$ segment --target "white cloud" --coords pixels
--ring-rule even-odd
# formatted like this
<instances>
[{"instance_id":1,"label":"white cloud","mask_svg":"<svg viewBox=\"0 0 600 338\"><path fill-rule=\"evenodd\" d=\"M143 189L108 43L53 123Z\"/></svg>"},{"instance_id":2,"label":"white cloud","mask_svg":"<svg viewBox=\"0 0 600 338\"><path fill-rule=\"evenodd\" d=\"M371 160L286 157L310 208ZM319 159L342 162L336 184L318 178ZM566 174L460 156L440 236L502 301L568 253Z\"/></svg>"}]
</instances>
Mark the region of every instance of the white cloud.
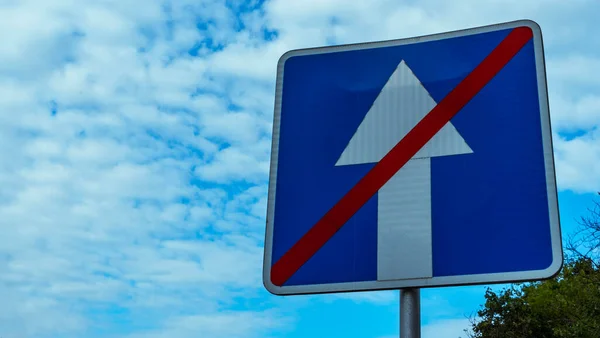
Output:
<instances>
[{"instance_id":1,"label":"white cloud","mask_svg":"<svg viewBox=\"0 0 600 338\"><path fill-rule=\"evenodd\" d=\"M458 318L460 319L446 319L434 321L428 324L421 327L421 336L424 338L466 338L467 336L464 330L468 330L470 328L470 324L469 319L465 318L464 319ZM398 337L398 333L394 335L389 335L378 338L394 338Z\"/></svg>"},{"instance_id":2,"label":"white cloud","mask_svg":"<svg viewBox=\"0 0 600 338\"><path fill-rule=\"evenodd\" d=\"M551 58L548 63L548 74L550 105L553 127L554 131L570 133L586 132L600 127L600 97L598 93L600 86L600 79L594 75L600 73L600 59L582 54L568 54L561 58ZM591 168L584 167L579 169L588 172Z\"/></svg>"},{"instance_id":3,"label":"white cloud","mask_svg":"<svg viewBox=\"0 0 600 338\"><path fill-rule=\"evenodd\" d=\"M568 132L589 131L600 126L600 95L589 94L579 95L575 98L567 98L563 97L559 94L551 97L551 112L553 128L560 132Z\"/></svg>"},{"instance_id":4,"label":"white cloud","mask_svg":"<svg viewBox=\"0 0 600 338\"><path fill-rule=\"evenodd\" d=\"M198 168L214 166L221 159L233 177L243 177L226 165L256 163L257 171L251 177L263 182L270 124L264 112L255 113L265 105L248 104L244 111L227 116L227 84L207 76L208 60L181 54L208 36L222 44L234 36L233 15L222 3L177 2L167 14L159 4L103 1L92 5L54 1L29 1L0 10L12 19L3 21L5 36L15 40L0 49L0 58L3 62L0 105L2 149L0 208L2 235L0 242L0 293L6 296L0 306L0 335L36 337L45 334L77 336L97 325L85 314L107 304L124 308L133 313L138 326L152 328L142 334L183 337L197 336L198 330L212 336L261 336L262 330L280 327L277 310L247 311L236 304L240 289L249 294L261 293L260 268L262 261L261 237L257 235L264 190L261 185L228 192L228 181L222 179L223 187L208 187L193 184ZM195 28L196 22L208 14L215 25L205 32ZM218 142L231 142L228 150L219 151ZM169 16L176 20L172 28L166 24ZM252 231L244 234L241 223ZM230 200L248 202L237 206ZM157 310L161 319L153 320ZM57 114L50 115L53 104Z\"/></svg>"},{"instance_id":5,"label":"white cloud","mask_svg":"<svg viewBox=\"0 0 600 338\"><path fill-rule=\"evenodd\" d=\"M399 299L398 295L398 291L376 291L372 292L361 292L339 293L334 294L330 295L323 295L318 297L324 302L330 302L338 300L350 300L357 303L369 303L381 305L388 305L394 303L398 303Z\"/></svg>"},{"instance_id":6,"label":"white cloud","mask_svg":"<svg viewBox=\"0 0 600 338\"><path fill-rule=\"evenodd\" d=\"M595 86L600 85L600 79L594 75L600 72L600 61L597 57L584 54L572 54L572 52L567 52L563 58L559 59L551 59L548 64L549 72L551 76L555 78L555 85L562 87L559 88L567 89L564 87L573 85L582 86L588 85Z\"/></svg>"},{"instance_id":7,"label":"white cloud","mask_svg":"<svg viewBox=\"0 0 600 338\"><path fill-rule=\"evenodd\" d=\"M422 334L423 338L453 338L466 337L464 329L469 329L470 325L469 319L465 318L463 319L448 319L436 321L424 326L422 329Z\"/></svg>"},{"instance_id":8,"label":"white cloud","mask_svg":"<svg viewBox=\"0 0 600 338\"><path fill-rule=\"evenodd\" d=\"M598 138L598 87L593 35L579 36L596 23L592 1L519 1L516 7L501 1L390 1L360 2L271 0L262 5L245 3L244 7L257 9L239 16L232 11L242 3L217 1L174 1L104 0L93 2L46 0L3 1L0 6L2 41L0 48L0 213L0 335L9 337L80 336L105 325L116 336L196 337L199 332L211 337L273 335L294 322L268 297L249 306L239 300L241 295L259 298L265 294L260 279L275 69L278 56L289 49L327 44L397 38L532 16L542 24L547 44L553 115L557 132L585 129L589 133L573 138L556 135L557 168L561 187L581 191L600 189ZM131 328L94 317L97 312L110 313L112 306L131 313ZM395 299L394 293L363 293L336 297L385 304ZM277 37L264 41L265 31L277 31ZM439 322L438 329L459 323Z\"/></svg>"},{"instance_id":9,"label":"white cloud","mask_svg":"<svg viewBox=\"0 0 600 338\"><path fill-rule=\"evenodd\" d=\"M269 336L270 330L277 329L289 324L287 320L269 312L243 312L229 313L225 312L217 315L203 316L205 315L183 316L177 317L167 322L162 332L133 334L131 338L144 337L155 338L166 337L196 337L200 336L205 337L223 338L228 337L241 337L248 336L249 332L261 333L261 337L265 337Z\"/></svg>"},{"instance_id":10,"label":"white cloud","mask_svg":"<svg viewBox=\"0 0 600 338\"><path fill-rule=\"evenodd\" d=\"M562 137L556 137L555 145L556 163L557 179L560 186L580 193L600 191L600 130L597 126L596 129L576 138L566 139Z\"/></svg>"},{"instance_id":11,"label":"white cloud","mask_svg":"<svg viewBox=\"0 0 600 338\"><path fill-rule=\"evenodd\" d=\"M269 170L267 151L269 144L264 141L259 149L260 151L247 152L242 149L229 147L217 153L212 161L201 166L196 169L197 175L202 179L207 181L222 182L228 182L240 180L246 180L254 182L264 180Z\"/></svg>"}]
</instances>

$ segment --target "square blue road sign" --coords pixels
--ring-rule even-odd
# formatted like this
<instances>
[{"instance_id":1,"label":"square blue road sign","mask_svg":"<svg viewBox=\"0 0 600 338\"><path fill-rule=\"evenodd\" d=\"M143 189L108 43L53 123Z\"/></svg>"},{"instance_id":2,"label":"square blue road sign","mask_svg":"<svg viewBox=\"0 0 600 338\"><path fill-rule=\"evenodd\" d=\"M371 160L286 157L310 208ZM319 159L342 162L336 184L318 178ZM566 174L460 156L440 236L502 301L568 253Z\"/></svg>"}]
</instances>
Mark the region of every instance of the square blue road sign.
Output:
<instances>
[{"instance_id":1,"label":"square blue road sign","mask_svg":"<svg viewBox=\"0 0 600 338\"><path fill-rule=\"evenodd\" d=\"M560 271L563 261L542 39L538 25L530 21L518 21L410 39L290 51L283 55L278 66L264 264L264 283L269 292L282 295L508 282L545 279Z\"/></svg>"}]
</instances>

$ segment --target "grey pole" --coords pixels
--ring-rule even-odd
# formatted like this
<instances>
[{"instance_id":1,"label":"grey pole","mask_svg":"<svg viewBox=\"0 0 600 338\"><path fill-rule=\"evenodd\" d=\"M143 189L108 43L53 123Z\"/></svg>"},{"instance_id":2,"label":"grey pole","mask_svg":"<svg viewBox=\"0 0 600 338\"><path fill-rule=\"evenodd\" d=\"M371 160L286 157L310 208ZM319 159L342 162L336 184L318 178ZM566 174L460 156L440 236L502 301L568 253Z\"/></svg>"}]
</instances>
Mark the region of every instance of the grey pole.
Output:
<instances>
[{"instance_id":1,"label":"grey pole","mask_svg":"<svg viewBox=\"0 0 600 338\"><path fill-rule=\"evenodd\" d=\"M400 290L400 338L420 338L421 336L420 304L420 288L408 288Z\"/></svg>"}]
</instances>

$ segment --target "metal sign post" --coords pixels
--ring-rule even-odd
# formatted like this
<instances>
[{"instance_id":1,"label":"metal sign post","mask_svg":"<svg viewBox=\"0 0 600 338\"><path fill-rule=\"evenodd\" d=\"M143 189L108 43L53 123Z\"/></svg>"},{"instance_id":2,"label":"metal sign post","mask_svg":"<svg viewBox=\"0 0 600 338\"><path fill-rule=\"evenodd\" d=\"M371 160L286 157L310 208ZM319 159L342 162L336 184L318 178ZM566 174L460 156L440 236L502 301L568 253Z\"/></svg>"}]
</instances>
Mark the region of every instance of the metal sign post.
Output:
<instances>
[{"instance_id":1,"label":"metal sign post","mask_svg":"<svg viewBox=\"0 0 600 338\"><path fill-rule=\"evenodd\" d=\"M400 290L400 338L421 338L420 302L420 288L407 288Z\"/></svg>"}]
</instances>

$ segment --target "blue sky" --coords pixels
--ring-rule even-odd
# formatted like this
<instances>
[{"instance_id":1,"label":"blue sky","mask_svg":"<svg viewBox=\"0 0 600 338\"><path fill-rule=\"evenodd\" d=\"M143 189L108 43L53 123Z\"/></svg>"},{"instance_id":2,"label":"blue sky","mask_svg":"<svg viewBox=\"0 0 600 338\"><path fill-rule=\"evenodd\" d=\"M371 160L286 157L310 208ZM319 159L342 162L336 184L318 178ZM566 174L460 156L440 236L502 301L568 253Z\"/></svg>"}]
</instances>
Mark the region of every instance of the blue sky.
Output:
<instances>
[{"instance_id":1,"label":"blue sky","mask_svg":"<svg viewBox=\"0 0 600 338\"><path fill-rule=\"evenodd\" d=\"M563 234L568 234L600 188L600 52L596 21L600 6L596 0L412 1L274 0L263 2L193 0L163 1L121 0L22 0L1 2L0 89L0 297L0 334L3 338L32 337L332 337L392 337L398 333L398 295L396 291L283 298L270 295L262 286L261 277L265 210L277 58L288 49L415 36L525 18L537 20L544 34ZM423 290L422 295L423 337L457 338L468 325L465 316L476 310L483 300L484 286Z\"/></svg>"}]
</instances>

